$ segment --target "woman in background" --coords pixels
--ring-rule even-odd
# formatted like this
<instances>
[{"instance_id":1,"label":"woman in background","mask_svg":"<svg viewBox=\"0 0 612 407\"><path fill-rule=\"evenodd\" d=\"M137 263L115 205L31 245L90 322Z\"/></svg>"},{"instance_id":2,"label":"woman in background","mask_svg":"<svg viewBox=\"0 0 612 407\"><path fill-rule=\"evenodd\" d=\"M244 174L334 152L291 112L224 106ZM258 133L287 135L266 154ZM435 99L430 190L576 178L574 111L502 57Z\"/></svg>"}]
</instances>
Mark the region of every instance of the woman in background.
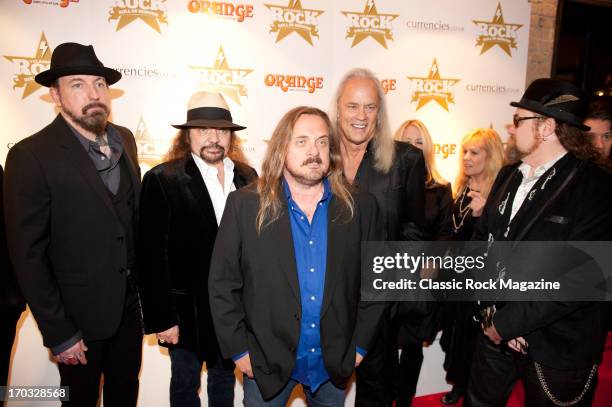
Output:
<instances>
[{"instance_id":1,"label":"woman in background","mask_svg":"<svg viewBox=\"0 0 612 407\"><path fill-rule=\"evenodd\" d=\"M498 134L491 128L478 128L469 132L462 140L460 150L461 162L458 175L453 186L453 202L451 215L452 239L458 241L467 241L471 239L476 221L482 213L487 198L496 177L504 162L503 144ZM448 405L456 404L465 392L467 386L475 341L481 325L473 319L475 308L473 303L459 302L445 308L442 337L440 343L446 354L443 368L447 371L446 380L453 385L453 389L442 397L442 403Z\"/></svg>"},{"instance_id":2,"label":"woman in background","mask_svg":"<svg viewBox=\"0 0 612 407\"><path fill-rule=\"evenodd\" d=\"M399 127L394 136L395 140L407 142L422 150L426 166L425 193L425 207L426 229L424 235L424 241L449 240L452 235L449 220L452 203L451 185L441 177L436 167L433 141L425 125L420 120L407 120ZM429 302L427 312L423 315L407 317L402 315L400 303L398 323L398 346L402 349L399 364L397 377L397 394L396 407L402 407L409 406L416 392L416 388L423 360L423 343L429 344L435 339L439 326L439 314L437 304Z\"/></svg>"}]
</instances>

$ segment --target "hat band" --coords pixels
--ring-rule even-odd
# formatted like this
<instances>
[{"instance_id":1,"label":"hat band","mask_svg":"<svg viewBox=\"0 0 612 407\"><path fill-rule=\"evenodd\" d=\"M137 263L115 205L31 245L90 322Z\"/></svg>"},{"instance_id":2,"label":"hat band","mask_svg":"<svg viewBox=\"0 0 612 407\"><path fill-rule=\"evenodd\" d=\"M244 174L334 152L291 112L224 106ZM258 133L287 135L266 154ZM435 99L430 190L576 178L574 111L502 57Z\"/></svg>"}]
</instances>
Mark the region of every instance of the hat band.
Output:
<instances>
[{"instance_id":1,"label":"hat band","mask_svg":"<svg viewBox=\"0 0 612 407\"><path fill-rule=\"evenodd\" d=\"M188 122L196 120L224 120L232 123L232 118L231 114L229 110L223 108L211 107L201 107L199 108L189 109L187 113L187 120Z\"/></svg>"},{"instance_id":2,"label":"hat band","mask_svg":"<svg viewBox=\"0 0 612 407\"><path fill-rule=\"evenodd\" d=\"M576 124L581 125L582 121L580 117L574 114L560 109L553 106L546 106L538 102L528 99L522 98L519 103L523 106L528 110L532 110L550 117L555 118L561 121L576 125Z\"/></svg>"}]
</instances>

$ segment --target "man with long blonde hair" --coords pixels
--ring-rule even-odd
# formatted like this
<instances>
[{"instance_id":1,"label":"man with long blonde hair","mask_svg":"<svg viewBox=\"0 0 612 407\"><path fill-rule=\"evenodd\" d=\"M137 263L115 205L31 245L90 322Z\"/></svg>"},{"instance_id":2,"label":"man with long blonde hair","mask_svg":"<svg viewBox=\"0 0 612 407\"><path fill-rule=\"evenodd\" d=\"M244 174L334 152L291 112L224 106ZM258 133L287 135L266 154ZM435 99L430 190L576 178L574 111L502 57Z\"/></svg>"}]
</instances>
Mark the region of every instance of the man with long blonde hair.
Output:
<instances>
[{"instance_id":1,"label":"man with long blonde hair","mask_svg":"<svg viewBox=\"0 0 612 407\"><path fill-rule=\"evenodd\" d=\"M341 81L337 91L334 105L337 134L343 161L344 174L348 181L360 190L370 192L375 197L381 213L382 227L387 241L405 241L422 240L425 223L424 203L425 173L424 159L420 150L408 144L394 141L389 127L383 89L377 77L370 70L359 68L347 73ZM357 372L356 406L383 406L394 399L394 367L397 363L397 354L394 350L395 339L390 330L394 307L389 307L390 312L383 320L375 345Z\"/></svg>"},{"instance_id":2,"label":"man with long blonde hair","mask_svg":"<svg viewBox=\"0 0 612 407\"><path fill-rule=\"evenodd\" d=\"M245 406L285 405L294 387L301 383L309 403L334 406L344 406L344 389L351 374L369 348L384 306L377 303L360 301L360 254L362 241L380 240L376 201L369 194L351 192L343 176L340 149L329 118L319 108L297 107L285 114L278 124L270 140L258 183L230 194L216 240L210 271L209 288L213 319L223 356L232 358L244 375Z\"/></svg>"}]
</instances>

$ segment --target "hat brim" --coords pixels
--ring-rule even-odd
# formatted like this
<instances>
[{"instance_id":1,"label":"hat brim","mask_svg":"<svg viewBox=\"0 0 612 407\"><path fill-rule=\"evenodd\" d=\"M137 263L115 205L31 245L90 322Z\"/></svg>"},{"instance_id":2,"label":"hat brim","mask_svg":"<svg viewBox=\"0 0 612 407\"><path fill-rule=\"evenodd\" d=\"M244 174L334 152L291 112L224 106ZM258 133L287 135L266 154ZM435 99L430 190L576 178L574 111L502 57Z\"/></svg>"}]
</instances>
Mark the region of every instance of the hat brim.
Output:
<instances>
[{"instance_id":1,"label":"hat brim","mask_svg":"<svg viewBox=\"0 0 612 407\"><path fill-rule=\"evenodd\" d=\"M526 101L528 102L511 102L510 104L511 106L520 108L544 115L544 116L554 118L562 122L567 123L576 127L583 131L587 131L591 128L582 123L576 116L568 117L561 117L545 107L532 102Z\"/></svg>"},{"instance_id":2,"label":"hat brim","mask_svg":"<svg viewBox=\"0 0 612 407\"><path fill-rule=\"evenodd\" d=\"M42 72L35 76L35 80L37 83L46 87L50 87L53 82L60 77L72 75L91 75L104 77L108 85L112 85L120 80L122 76L120 72L110 68L105 67L89 66L76 67L72 66L70 67L63 67L50 69Z\"/></svg>"},{"instance_id":3,"label":"hat brim","mask_svg":"<svg viewBox=\"0 0 612 407\"><path fill-rule=\"evenodd\" d=\"M175 128L180 129L203 127L208 127L215 128L230 129L236 131L242 130L246 129L246 127L238 125L226 120L195 119L182 124L174 125L171 125Z\"/></svg>"}]
</instances>

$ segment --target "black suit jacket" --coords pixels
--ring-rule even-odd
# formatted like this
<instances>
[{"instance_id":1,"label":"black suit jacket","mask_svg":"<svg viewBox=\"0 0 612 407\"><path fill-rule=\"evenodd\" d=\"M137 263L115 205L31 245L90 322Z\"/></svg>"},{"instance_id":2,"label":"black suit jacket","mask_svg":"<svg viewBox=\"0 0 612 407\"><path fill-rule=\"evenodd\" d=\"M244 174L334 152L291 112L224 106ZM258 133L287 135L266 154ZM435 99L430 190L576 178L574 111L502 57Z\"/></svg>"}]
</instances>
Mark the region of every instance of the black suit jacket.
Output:
<instances>
[{"instance_id":1,"label":"black suit jacket","mask_svg":"<svg viewBox=\"0 0 612 407\"><path fill-rule=\"evenodd\" d=\"M156 333L166 330L175 325L179 324L179 343L175 346L195 351L202 360L215 361L219 352L210 312L208 293L208 274L212 252L218 227L211 199L201 174L192 156L188 153L186 157L161 164L147 172L144 177L140 204L139 263L138 272L142 298L145 333ZM236 188L240 188L257 178L256 170L240 162L235 162L233 182ZM170 348L174 345L164 344Z\"/></svg>"},{"instance_id":2,"label":"black suit jacket","mask_svg":"<svg viewBox=\"0 0 612 407\"><path fill-rule=\"evenodd\" d=\"M407 143L395 141L395 159L388 173L383 173L374 168L374 158L373 143L371 142L359 166L354 183L356 187L371 194L375 197L379 207L384 230L386 234L385 240L392 241L406 241L423 240L426 225L424 205L425 201L425 170L424 159L421 151Z\"/></svg>"},{"instance_id":3,"label":"black suit jacket","mask_svg":"<svg viewBox=\"0 0 612 407\"><path fill-rule=\"evenodd\" d=\"M490 233L497 240L546 241L612 241L612 177L609 172L589 162L582 162L569 153L557 163L556 176L549 181L546 189L536 192L533 205L529 206L527 198L511 222L507 237L503 235L506 231L507 222L503 220L512 207L512 196L508 201L502 215L499 207L511 191L513 182L520 181L519 164L503 168L498 174L481 218L476 224L474 240L487 240ZM591 302L508 302L495 313L493 321L502 338L508 340L522 335L529 343L529 356L536 361L556 369L573 369L592 366L601 357L601 323L600 304ZM578 170L570 182L542 213L538 214L539 210L550 197L553 190L565 180L574 168ZM569 264L573 262L572 254L556 253L557 256L568 255L567 261L556 259L559 264ZM535 268L549 257L544 253L540 253Z\"/></svg>"},{"instance_id":4,"label":"black suit jacket","mask_svg":"<svg viewBox=\"0 0 612 407\"><path fill-rule=\"evenodd\" d=\"M295 363L300 331L301 304L297 271L289 217L284 196L281 216L258 235L255 228L255 221L259 206L259 198L253 187L247 187L230 194L220 226L212 258L209 282L211 310L222 353L229 358L248 350L255 379L264 398L271 398L288 382ZM332 196L328 214L328 244L327 265L320 325L323 360L332 382L339 387L344 387L354 369L356 346L368 350L377 327L384 304L360 301L360 263L361 241L380 240L376 203L369 194L355 194L355 215L348 222L337 199Z\"/></svg>"},{"instance_id":5,"label":"black suit jacket","mask_svg":"<svg viewBox=\"0 0 612 407\"><path fill-rule=\"evenodd\" d=\"M5 196L5 213L8 243L11 257L20 286L41 331L45 347L55 347L74 337L80 330L85 340L106 339L116 331L122 315L126 286L127 251L124 228L113 206L106 188L98 174L91 159L62 116L58 115L52 123L37 133L21 141L10 149L6 163ZM117 129L121 135L134 191L135 207L137 204L140 183L135 141L131 132L125 128L109 124Z\"/></svg>"}]
</instances>

